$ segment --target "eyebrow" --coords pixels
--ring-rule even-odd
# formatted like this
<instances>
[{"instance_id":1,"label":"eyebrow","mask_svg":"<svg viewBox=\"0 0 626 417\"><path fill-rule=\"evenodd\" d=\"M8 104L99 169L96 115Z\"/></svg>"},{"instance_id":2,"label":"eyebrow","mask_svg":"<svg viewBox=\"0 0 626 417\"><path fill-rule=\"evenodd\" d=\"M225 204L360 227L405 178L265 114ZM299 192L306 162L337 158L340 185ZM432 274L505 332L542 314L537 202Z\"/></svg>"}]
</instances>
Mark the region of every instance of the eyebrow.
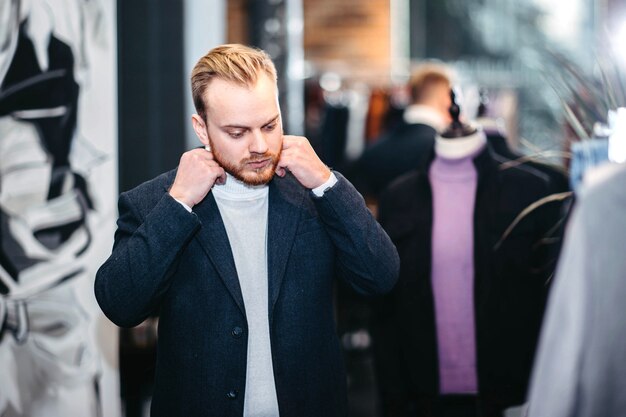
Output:
<instances>
[{"instance_id":1,"label":"eyebrow","mask_svg":"<svg viewBox=\"0 0 626 417\"><path fill-rule=\"evenodd\" d=\"M220 128L224 129L231 128L246 129L250 129L250 127L249 126L233 124L228 124L230 125L225 125ZM279 115L273 116L270 120L265 123L264 123L260 126L266 126L276 121L279 117Z\"/></svg>"}]
</instances>

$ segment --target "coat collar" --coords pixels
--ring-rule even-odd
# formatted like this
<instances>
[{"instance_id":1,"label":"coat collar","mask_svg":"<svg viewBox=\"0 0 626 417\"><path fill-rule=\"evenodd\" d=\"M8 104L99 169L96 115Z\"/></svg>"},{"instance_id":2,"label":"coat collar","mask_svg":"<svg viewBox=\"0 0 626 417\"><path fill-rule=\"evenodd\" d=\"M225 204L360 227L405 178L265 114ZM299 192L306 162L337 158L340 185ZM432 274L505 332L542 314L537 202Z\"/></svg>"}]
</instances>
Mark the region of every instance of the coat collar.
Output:
<instances>
[{"instance_id":1,"label":"coat collar","mask_svg":"<svg viewBox=\"0 0 626 417\"><path fill-rule=\"evenodd\" d=\"M227 289L237 304L242 313L245 315L245 308L242 294L231 248L229 242L226 230L213 194L210 191L206 198L192 209L196 213L202 224L195 238L207 254Z\"/></svg>"},{"instance_id":2,"label":"coat collar","mask_svg":"<svg viewBox=\"0 0 626 417\"><path fill-rule=\"evenodd\" d=\"M268 275L269 309L270 324L272 319L274 307L279 295L286 269L287 262L292 248L301 214L302 202L308 192L292 175L288 174L283 178L275 176L270 184L269 199L268 222Z\"/></svg>"}]
</instances>

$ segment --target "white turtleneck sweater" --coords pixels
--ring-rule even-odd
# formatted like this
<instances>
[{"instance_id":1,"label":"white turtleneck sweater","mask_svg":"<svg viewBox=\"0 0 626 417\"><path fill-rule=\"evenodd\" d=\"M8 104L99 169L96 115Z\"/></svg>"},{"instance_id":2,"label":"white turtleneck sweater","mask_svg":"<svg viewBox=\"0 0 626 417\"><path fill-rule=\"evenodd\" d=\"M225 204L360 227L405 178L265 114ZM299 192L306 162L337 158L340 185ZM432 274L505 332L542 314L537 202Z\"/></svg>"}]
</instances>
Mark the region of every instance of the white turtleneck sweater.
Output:
<instances>
[{"instance_id":1,"label":"white turtleneck sweater","mask_svg":"<svg viewBox=\"0 0 626 417\"><path fill-rule=\"evenodd\" d=\"M244 405L244 417L279 417L279 412L273 370L268 313L267 231L269 186L249 186L227 174L226 184L213 186L212 192L217 203L228 237L232 251L244 302L248 324L248 340L246 381Z\"/></svg>"},{"instance_id":2,"label":"white turtleneck sweater","mask_svg":"<svg viewBox=\"0 0 626 417\"><path fill-rule=\"evenodd\" d=\"M421 104L414 104L407 107L403 116L405 122L409 124L424 124L433 127L436 131L440 132L444 131L447 126L447 123L444 117L435 109L429 106Z\"/></svg>"}]
</instances>

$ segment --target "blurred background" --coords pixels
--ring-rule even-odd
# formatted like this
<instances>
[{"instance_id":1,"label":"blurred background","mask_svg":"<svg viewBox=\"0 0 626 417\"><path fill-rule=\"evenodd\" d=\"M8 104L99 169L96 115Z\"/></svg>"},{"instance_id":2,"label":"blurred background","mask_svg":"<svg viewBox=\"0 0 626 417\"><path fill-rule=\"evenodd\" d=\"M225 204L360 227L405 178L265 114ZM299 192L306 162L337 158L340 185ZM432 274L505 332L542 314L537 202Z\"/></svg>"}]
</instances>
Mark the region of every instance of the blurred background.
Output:
<instances>
[{"instance_id":1,"label":"blurred background","mask_svg":"<svg viewBox=\"0 0 626 417\"><path fill-rule=\"evenodd\" d=\"M624 64L623 49L625 4L617 0L533 1L375 0L368 1L284 0L252 1L237 0L204 2L184 1L119 2L117 7L120 174L120 191L126 190L176 164L179 153L198 144L188 119L193 112L187 77L197 58L217 44L236 42L255 45L267 50L277 63L285 132L306 135L331 167L342 168L342 163L357 159L364 148L383 133L409 100L404 86L414 65L425 60L440 60L455 69L454 85L460 91L464 117L470 120L476 117L481 103L486 106L482 111L503 126L511 146L519 151L556 156L555 163L564 163L558 152L568 147L568 141L579 139L583 134L571 126L571 115L581 122L587 136L592 136L594 122L607 122L606 90L622 87L606 85L606 79L620 72ZM340 108L351 109L350 125ZM134 158L140 150L148 156L139 162ZM321 135L327 128L332 135Z\"/></svg>"}]
</instances>

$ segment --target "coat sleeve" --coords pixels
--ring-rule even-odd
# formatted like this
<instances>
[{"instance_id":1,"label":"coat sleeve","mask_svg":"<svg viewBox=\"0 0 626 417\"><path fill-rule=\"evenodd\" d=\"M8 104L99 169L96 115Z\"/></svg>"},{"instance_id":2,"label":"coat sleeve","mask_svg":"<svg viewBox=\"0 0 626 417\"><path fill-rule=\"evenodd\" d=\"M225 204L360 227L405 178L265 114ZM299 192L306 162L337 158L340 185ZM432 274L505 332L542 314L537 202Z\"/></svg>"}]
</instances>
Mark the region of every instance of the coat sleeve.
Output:
<instances>
[{"instance_id":1,"label":"coat sleeve","mask_svg":"<svg viewBox=\"0 0 626 417\"><path fill-rule=\"evenodd\" d=\"M95 296L102 310L111 321L122 327L131 327L140 323L157 309L163 296L167 291L179 261L180 254L201 223L196 215L188 212L165 192L158 202L143 217L129 194L124 193L120 196L118 204L119 214L112 253L97 272L95 280Z\"/></svg>"},{"instance_id":2,"label":"coat sleeve","mask_svg":"<svg viewBox=\"0 0 626 417\"><path fill-rule=\"evenodd\" d=\"M395 247L386 233L374 218L367 207L363 198L349 182L338 173L334 172L339 181L320 198L313 197L321 220L325 225L327 231L337 250L337 260L340 276L348 282L354 289L363 294L379 294L388 292L392 289L397 281L399 272L399 257Z\"/></svg>"}]
</instances>

